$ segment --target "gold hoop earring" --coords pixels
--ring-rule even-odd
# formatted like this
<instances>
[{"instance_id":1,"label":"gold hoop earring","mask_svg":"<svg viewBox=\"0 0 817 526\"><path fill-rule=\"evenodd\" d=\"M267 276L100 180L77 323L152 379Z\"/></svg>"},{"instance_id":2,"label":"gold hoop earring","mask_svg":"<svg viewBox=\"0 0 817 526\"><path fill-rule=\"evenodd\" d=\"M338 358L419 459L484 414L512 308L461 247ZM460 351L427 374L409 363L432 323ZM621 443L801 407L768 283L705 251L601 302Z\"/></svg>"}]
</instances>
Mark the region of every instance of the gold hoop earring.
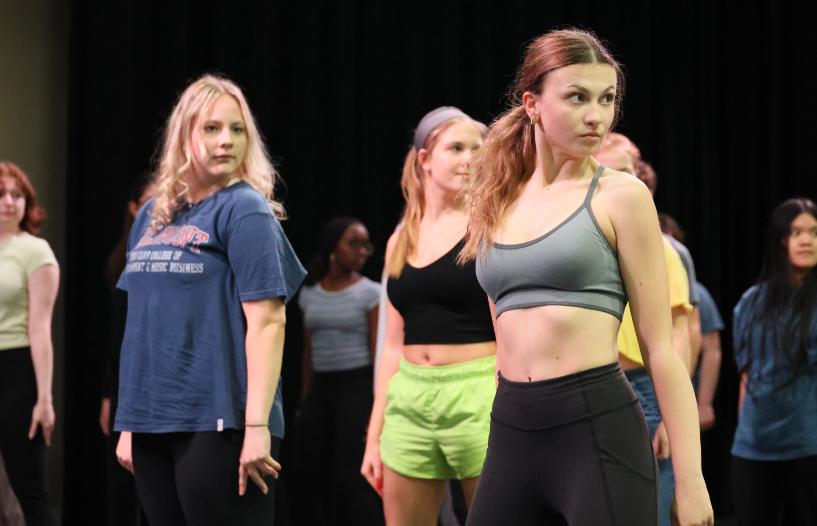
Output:
<instances>
[{"instance_id":1,"label":"gold hoop earring","mask_svg":"<svg viewBox=\"0 0 817 526\"><path fill-rule=\"evenodd\" d=\"M533 126L536 124L537 120L536 115L531 115L530 118L530 125Z\"/></svg>"},{"instance_id":2,"label":"gold hoop earring","mask_svg":"<svg viewBox=\"0 0 817 526\"><path fill-rule=\"evenodd\" d=\"M330 253L329 257L329 261L332 262L335 260L335 255L334 253Z\"/></svg>"}]
</instances>

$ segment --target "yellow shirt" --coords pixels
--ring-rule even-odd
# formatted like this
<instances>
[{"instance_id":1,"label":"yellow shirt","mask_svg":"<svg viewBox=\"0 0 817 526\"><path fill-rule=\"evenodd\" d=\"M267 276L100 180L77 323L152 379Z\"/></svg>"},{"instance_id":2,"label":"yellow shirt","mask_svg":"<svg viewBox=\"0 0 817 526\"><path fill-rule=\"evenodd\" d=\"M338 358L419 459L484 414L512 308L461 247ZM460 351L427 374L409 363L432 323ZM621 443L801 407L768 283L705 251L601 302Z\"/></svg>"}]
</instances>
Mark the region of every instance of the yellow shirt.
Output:
<instances>
[{"instance_id":1,"label":"yellow shirt","mask_svg":"<svg viewBox=\"0 0 817 526\"><path fill-rule=\"evenodd\" d=\"M28 277L44 264L59 265L47 241L23 232L0 245L0 351L9 349L29 346L28 329L29 304L28 287Z\"/></svg>"},{"instance_id":2,"label":"yellow shirt","mask_svg":"<svg viewBox=\"0 0 817 526\"><path fill-rule=\"evenodd\" d=\"M667 239L662 236L668 269L669 279L670 304L673 308L681 306L688 313L692 311L693 307L689 302L689 286L687 274L679 255ZM617 339L618 352L633 361L643 365L643 360L636 336L629 304L625 308Z\"/></svg>"}]
</instances>

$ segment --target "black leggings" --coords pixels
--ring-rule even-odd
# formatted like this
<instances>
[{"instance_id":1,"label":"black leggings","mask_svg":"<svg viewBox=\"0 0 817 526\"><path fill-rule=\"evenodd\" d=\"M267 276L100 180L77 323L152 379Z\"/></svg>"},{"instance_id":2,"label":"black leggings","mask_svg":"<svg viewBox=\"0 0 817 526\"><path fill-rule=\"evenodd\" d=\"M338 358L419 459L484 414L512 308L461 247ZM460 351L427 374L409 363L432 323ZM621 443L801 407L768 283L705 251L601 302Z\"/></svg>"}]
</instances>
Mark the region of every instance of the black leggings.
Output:
<instances>
[{"instance_id":1,"label":"black leggings","mask_svg":"<svg viewBox=\"0 0 817 526\"><path fill-rule=\"evenodd\" d=\"M499 375L499 385L494 403L487 455L466 526L492 526L508 524L519 526L567 525L574 526L655 526L657 522L657 469L647 425L635 395L618 364L614 363L563 377L535 382L512 382Z\"/></svg>"},{"instance_id":2,"label":"black leggings","mask_svg":"<svg viewBox=\"0 0 817 526\"><path fill-rule=\"evenodd\" d=\"M315 373L309 393L301 407L299 419L292 434L293 465L286 473L287 488L290 492L293 525L322 526L347 523L356 526L381 526L385 523L381 499L360 472L365 448L366 431L373 401L373 367L366 367L344 371Z\"/></svg>"},{"instance_id":3,"label":"black leggings","mask_svg":"<svg viewBox=\"0 0 817 526\"><path fill-rule=\"evenodd\" d=\"M28 433L31 422L32 410L37 401L37 387L30 347L0 350L0 449L11 486L19 502L28 526L49 526L58 524L57 516L50 502L45 479L45 445L41 427L33 439L28 439Z\"/></svg>"},{"instance_id":4,"label":"black leggings","mask_svg":"<svg viewBox=\"0 0 817 526\"><path fill-rule=\"evenodd\" d=\"M270 491L265 495L252 480L248 478L246 495L238 496L239 459L244 439L244 430L225 429L221 432L173 433L134 433L132 444L134 474L137 490L150 526L175 526L272 525L274 518L274 478L270 476L263 477ZM282 439L272 436L271 454L276 460Z\"/></svg>"},{"instance_id":5,"label":"black leggings","mask_svg":"<svg viewBox=\"0 0 817 526\"><path fill-rule=\"evenodd\" d=\"M763 461L751 460L732 456L732 491L737 526L775 526L783 524L787 526L817 526L817 455L782 461Z\"/></svg>"}]
</instances>

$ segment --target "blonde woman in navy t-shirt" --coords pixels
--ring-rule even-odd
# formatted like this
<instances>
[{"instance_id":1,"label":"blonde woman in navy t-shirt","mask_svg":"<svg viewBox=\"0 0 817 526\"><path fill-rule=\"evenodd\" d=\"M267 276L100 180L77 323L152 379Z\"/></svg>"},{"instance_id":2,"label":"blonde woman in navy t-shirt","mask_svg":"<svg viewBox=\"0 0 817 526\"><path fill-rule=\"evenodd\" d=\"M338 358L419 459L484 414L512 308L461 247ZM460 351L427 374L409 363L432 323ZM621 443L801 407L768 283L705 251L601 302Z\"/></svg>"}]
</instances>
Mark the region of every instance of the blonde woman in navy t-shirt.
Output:
<instances>
[{"instance_id":1,"label":"blonde woman in navy t-shirt","mask_svg":"<svg viewBox=\"0 0 817 526\"><path fill-rule=\"evenodd\" d=\"M116 452L122 464L133 470L139 495L151 525L217 525L272 524L274 509L272 485L281 467L275 459L283 434L280 373L284 341L285 302L294 295L305 274L280 226L284 208L272 196L276 175L242 91L231 81L206 74L183 92L167 124L155 198L149 201L137 215L128 242L128 262L117 286L128 292L128 315L120 362L119 404L114 430L123 432Z\"/></svg>"}]
</instances>

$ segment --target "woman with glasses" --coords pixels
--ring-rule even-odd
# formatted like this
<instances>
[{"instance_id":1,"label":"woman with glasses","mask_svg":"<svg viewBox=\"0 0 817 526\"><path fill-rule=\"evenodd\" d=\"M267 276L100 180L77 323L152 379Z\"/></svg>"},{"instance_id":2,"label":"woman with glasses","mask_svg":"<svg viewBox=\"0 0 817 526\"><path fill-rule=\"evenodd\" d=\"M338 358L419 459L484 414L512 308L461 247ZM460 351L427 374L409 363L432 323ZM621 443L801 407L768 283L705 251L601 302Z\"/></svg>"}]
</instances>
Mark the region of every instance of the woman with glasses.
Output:
<instances>
[{"instance_id":1,"label":"woman with glasses","mask_svg":"<svg viewBox=\"0 0 817 526\"><path fill-rule=\"evenodd\" d=\"M380 285L359 274L373 250L367 229L357 218L335 217L326 224L319 239L319 250L310 267L306 287L301 291L298 302L304 314L305 331L303 365L303 401L295 433L295 467L291 470L293 497L293 519L299 524L320 526L345 517L348 523L363 526L384 524L382 505L378 496L359 473L365 447L366 426L373 401L372 383Z\"/></svg>"}]
</instances>

